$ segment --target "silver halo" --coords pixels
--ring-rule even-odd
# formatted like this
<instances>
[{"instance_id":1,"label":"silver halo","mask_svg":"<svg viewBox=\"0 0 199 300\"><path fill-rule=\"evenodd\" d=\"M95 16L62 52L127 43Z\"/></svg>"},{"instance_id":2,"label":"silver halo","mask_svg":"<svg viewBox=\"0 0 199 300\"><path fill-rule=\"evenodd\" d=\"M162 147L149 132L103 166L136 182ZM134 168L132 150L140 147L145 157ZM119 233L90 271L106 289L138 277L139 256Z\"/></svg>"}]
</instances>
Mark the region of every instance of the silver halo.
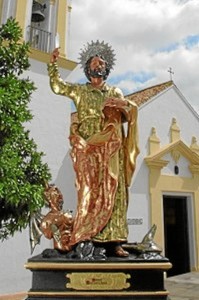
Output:
<instances>
[{"instance_id":1,"label":"silver halo","mask_svg":"<svg viewBox=\"0 0 199 300\"><path fill-rule=\"evenodd\" d=\"M91 41L91 43L86 45L85 44L83 49L80 49L80 55L79 60L82 68L85 69L87 61L92 57L97 56L101 56L107 62L109 69L113 69L115 58L114 50L106 42L106 45L104 41L101 42L100 43L98 39L96 42Z\"/></svg>"}]
</instances>

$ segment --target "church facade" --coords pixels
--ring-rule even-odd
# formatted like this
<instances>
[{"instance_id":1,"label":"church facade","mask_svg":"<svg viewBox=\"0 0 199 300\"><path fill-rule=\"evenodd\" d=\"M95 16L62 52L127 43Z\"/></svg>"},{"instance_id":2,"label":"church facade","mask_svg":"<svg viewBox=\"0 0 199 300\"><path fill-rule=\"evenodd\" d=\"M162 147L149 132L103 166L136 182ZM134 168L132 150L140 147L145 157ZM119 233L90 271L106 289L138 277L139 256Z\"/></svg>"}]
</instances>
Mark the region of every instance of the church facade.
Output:
<instances>
[{"instance_id":1,"label":"church facade","mask_svg":"<svg viewBox=\"0 0 199 300\"><path fill-rule=\"evenodd\" d=\"M139 120L140 152L133 184L131 191L129 205L129 228L130 232L129 237L134 241L135 232L140 232L148 230L153 224L157 224L157 231L155 237L156 242L162 246L165 256L169 257L173 265L170 275L175 275L188 272L199 269L199 219L198 215L199 207L199 146L198 142L199 124L199 116L187 101L173 82L169 81L129 95L128 97L136 102L139 107Z\"/></svg>"}]
</instances>

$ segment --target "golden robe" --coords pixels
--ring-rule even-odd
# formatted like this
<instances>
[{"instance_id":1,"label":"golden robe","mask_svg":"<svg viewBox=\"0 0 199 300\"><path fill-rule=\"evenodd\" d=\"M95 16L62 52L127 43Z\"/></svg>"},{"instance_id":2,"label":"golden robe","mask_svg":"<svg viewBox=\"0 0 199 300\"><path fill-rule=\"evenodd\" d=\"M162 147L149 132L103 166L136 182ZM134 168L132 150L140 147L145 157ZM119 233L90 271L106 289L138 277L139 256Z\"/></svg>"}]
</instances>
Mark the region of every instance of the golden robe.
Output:
<instances>
[{"instance_id":1,"label":"golden robe","mask_svg":"<svg viewBox=\"0 0 199 300\"><path fill-rule=\"evenodd\" d=\"M48 67L51 88L55 94L64 95L72 99L76 107L78 116L78 123L71 124L71 131L70 140L72 148L71 155L76 176L76 184L78 195L78 201L76 214L70 244L71 246L81 241L90 240L100 242L127 241L128 229L126 216L128 204L128 193L127 188L130 184L135 167L136 158L139 152L137 141L137 106L133 103L123 98L122 92L117 88L109 86L105 83L101 90L92 87L90 83L84 84L74 84L63 81L60 77L56 63L50 63ZM111 98L118 98L126 104L117 107L108 107L104 106L105 100ZM127 132L125 137L123 123L127 121Z\"/></svg>"}]
</instances>

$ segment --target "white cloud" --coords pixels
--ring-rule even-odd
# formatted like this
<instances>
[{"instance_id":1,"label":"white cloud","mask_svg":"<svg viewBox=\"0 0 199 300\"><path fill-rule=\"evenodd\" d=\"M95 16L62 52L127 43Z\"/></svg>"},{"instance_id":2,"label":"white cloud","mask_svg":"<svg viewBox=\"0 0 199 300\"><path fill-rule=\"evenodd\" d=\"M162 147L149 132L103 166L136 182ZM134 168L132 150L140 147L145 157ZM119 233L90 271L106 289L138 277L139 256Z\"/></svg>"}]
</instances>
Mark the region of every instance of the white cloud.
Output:
<instances>
[{"instance_id":1,"label":"white cloud","mask_svg":"<svg viewBox=\"0 0 199 300\"><path fill-rule=\"evenodd\" d=\"M199 35L199 23L198 19L199 9L199 0L169 0L165 1L159 0L102 0L98 1L94 0L72 0L72 6L70 32L70 58L76 60L78 59L80 49L83 45L92 40L103 40L111 45L115 51L117 60L115 67L110 76L110 80L119 77L118 85L126 91L132 92L137 89L167 81L170 79L168 70L171 66L175 74L173 77L175 83L190 103L199 111L199 89L198 85L199 71L199 44L194 43L190 46L186 43L187 37ZM126 74L137 74L135 73L155 74L152 78L146 78L146 82L141 82L134 76L123 78Z\"/></svg>"}]
</instances>

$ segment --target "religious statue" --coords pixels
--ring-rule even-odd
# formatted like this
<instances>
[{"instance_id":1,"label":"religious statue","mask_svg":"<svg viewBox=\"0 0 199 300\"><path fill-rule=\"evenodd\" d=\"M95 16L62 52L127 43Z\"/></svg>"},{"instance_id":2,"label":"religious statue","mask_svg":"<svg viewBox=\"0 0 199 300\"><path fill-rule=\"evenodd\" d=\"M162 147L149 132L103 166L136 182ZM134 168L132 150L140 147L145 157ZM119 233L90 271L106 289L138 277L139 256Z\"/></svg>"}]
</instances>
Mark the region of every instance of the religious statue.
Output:
<instances>
[{"instance_id":1,"label":"religious statue","mask_svg":"<svg viewBox=\"0 0 199 300\"><path fill-rule=\"evenodd\" d=\"M115 58L114 52L109 45L98 41L92 42L86 45L80 54L80 63L88 80L87 84L75 84L63 81L60 76L58 69L57 61L59 56L59 49L57 48L53 51L48 68L51 89L55 94L66 96L73 100L77 111L77 120L71 124L70 141L72 149L71 153L74 169L76 173L76 185L78 197L77 209L71 233L68 239L64 239L64 246L66 250L71 249L76 245L85 241L91 241L96 244L105 246L106 249L111 248L114 255L123 257L128 256L128 252L121 247L121 244L127 242L128 230L126 214L128 205L128 188L131 183L131 179L135 169L136 159L139 152L137 130L137 107L131 100L125 99L120 89L116 87L110 86L105 82L114 64ZM58 243L54 245L59 248Z\"/></svg>"}]
</instances>

